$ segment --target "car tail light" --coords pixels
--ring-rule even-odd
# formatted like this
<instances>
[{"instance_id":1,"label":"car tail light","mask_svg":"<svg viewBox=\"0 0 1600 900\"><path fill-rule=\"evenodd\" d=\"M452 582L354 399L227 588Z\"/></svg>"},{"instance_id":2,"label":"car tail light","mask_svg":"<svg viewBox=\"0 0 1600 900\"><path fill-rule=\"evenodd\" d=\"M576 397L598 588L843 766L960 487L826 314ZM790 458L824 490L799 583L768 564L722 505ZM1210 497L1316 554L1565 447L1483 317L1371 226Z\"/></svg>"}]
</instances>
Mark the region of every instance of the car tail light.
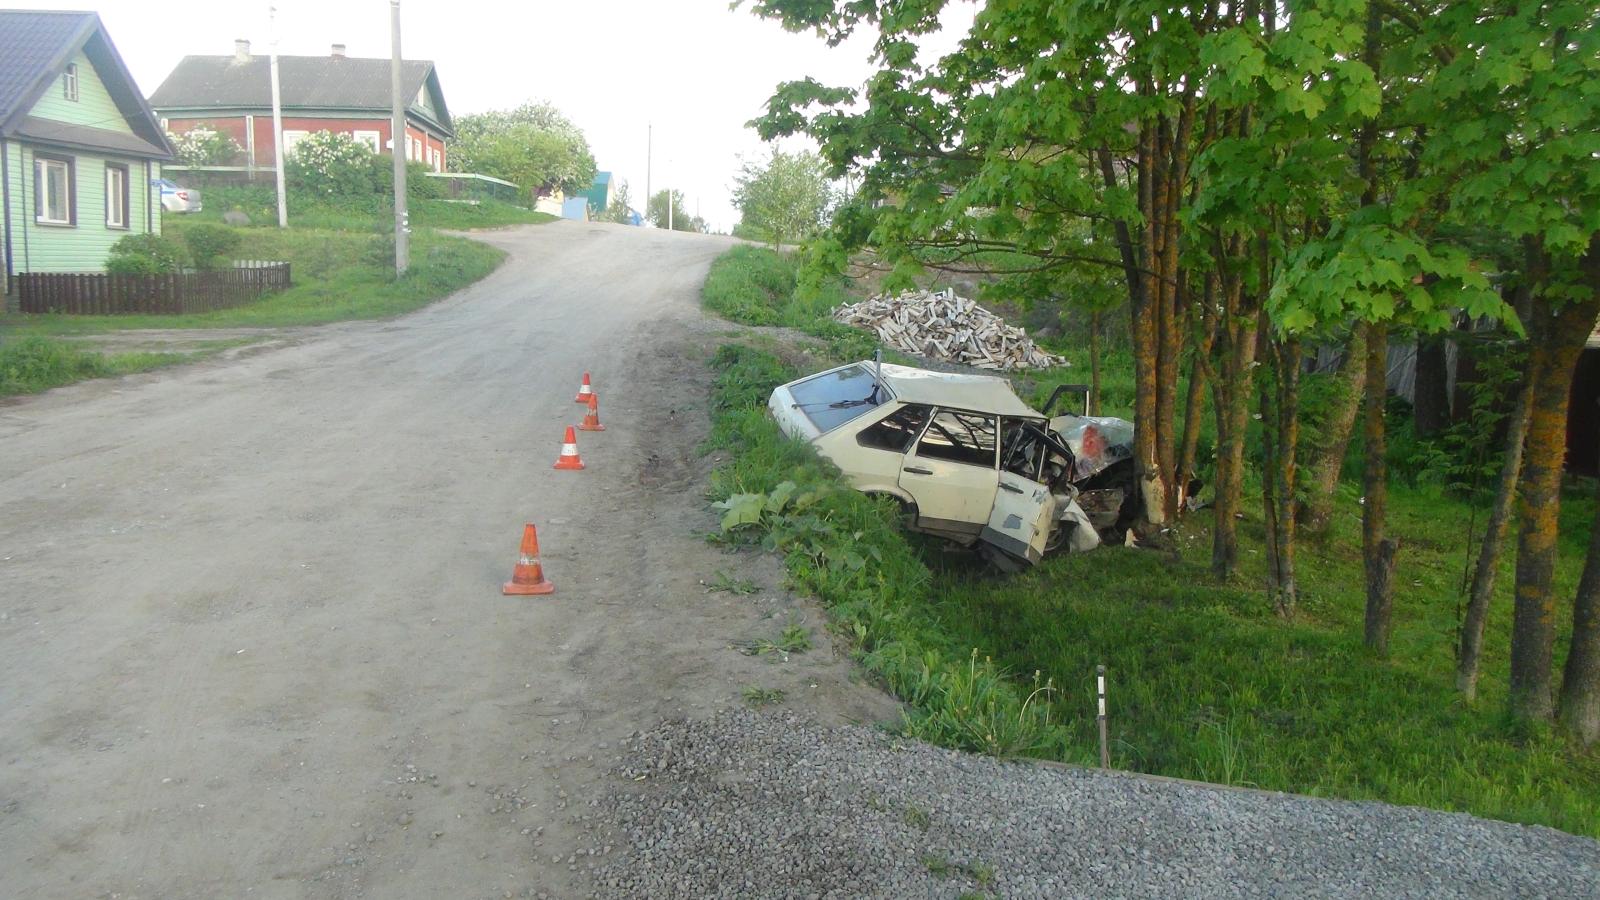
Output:
<instances>
[{"instance_id":1,"label":"car tail light","mask_svg":"<svg viewBox=\"0 0 1600 900\"><path fill-rule=\"evenodd\" d=\"M186 201L188 200L188 191L177 191L176 195L178 199Z\"/></svg>"}]
</instances>

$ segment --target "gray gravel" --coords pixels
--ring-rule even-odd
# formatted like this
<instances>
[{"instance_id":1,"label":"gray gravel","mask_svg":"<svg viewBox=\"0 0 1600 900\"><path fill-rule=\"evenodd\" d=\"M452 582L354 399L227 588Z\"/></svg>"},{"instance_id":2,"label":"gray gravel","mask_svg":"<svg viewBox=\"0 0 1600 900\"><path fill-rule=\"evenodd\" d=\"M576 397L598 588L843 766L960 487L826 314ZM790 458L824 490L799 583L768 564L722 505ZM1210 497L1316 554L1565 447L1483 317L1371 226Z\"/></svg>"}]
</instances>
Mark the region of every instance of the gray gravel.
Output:
<instances>
[{"instance_id":1,"label":"gray gravel","mask_svg":"<svg viewBox=\"0 0 1600 900\"><path fill-rule=\"evenodd\" d=\"M1429 810L1217 788L1093 771L1008 762L936 748L863 727L823 728L785 710L761 713L736 708L708 720L671 722L626 742L614 793L597 801L609 830L595 824L591 838L609 850L593 871L601 897L1006 897L1600 897L1600 842L1557 831Z\"/></svg>"}]
</instances>

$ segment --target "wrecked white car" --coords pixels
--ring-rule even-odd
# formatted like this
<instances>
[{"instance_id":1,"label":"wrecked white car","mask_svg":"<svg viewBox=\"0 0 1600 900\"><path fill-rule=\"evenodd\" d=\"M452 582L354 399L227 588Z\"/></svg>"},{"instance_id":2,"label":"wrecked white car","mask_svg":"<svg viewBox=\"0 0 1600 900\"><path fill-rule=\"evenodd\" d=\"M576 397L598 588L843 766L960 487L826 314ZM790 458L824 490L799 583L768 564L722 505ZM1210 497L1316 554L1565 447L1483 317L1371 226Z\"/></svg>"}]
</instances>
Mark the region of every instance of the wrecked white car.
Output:
<instances>
[{"instance_id":1,"label":"wrecked white car","mask_svg":"<svg viewBox=\"0 0 1600 900\"><path fill-rule=\"evenodd\" d=\"M1075 386L1058 389L1042 414L1020 400L1004 378L939 372L863 360L812 375L774 389L768 407L785 434L811 443L862 492L893 497L902 505L907 527L972 547L1001 569L1016 571L1059 549L1089 550L1125 529L1135 514L1136 492L1132 490L1132 426L1124 420L1071 414L1049 417L1054 402Z\"/></svg>"}]
</instances>

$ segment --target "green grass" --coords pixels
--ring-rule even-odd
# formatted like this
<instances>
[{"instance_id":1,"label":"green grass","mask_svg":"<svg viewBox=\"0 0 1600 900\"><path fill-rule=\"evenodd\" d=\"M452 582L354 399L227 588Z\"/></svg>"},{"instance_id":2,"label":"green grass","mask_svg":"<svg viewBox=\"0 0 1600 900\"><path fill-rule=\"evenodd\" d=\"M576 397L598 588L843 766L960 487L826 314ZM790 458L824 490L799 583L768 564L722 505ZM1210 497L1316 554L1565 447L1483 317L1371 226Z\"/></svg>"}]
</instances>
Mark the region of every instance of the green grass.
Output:
<instances>
[{"instance_id":1,"label":"green grass","mask_svg":"<svg viewBox=\"0 0 1600 900\"><path fill-rule=\"evenodd\" d=\"M0 397L34 393L88 379L112 377L146 371L186 361L200 354L143 352L106 354L73 346L67 342L35 336L9 339L0 344Z\"/></svg>"},{"instance_id":2,"label":"green grass","mask_svg":"<svg viewBox=\"0 0 1600 900\"><path fill-rule=\"evenodd\" d=\"M831 321L828 317L829 311L840 304L853 301L842 282L831 281L818 286L802 286L797 283L797 266L792 254L781 254L765 248L738 245L720 256L712 263L702 290L703 304L709 309L730 320L748 325L790 327L822 339L833 356L859 359L870 355L876 345L871 335Z\"/></svg>"},{"instance_id":3,"label":"green grass","mask_svg":"<svg viewBox=\"0 0 1600 900\"><path fill-rule=\"evenodd\" d=\"M128 329L164 328L274 327L322 324L353 319L383 318L410 312L485 277L503 261L504 252L479 242L422 230L413 235L410 270L404 278L396 279L386 252L386 238L373 231L256 227L245 229L244 258L289 260L294 284L288 290L271 294L252 304L212 312L175 316L157 315L87 316L9 314L0 318L0 334L76 334ZM167 229L180 235L185 225L180 224Z\"/></svg>"},{"instance_id":4,"label":"green grass","mask_svg":"<svg viewBox=\"0 0 1600 900\"><path fill-rule=\"evenodd\" d=\"M767 688L752 685L745 688L742 692L743 699L751 706L757 708L782 703L786 697L786 693L783 689Z\"/></svg>"},{"instance_id":5,"label":"green grass","mask_svg":"<svg viewBox=\"0 0 1600 900\"><path fill-rule=\"evenodd\" d=\"M904 732L945 745L1001 755L1019 754L1089 765L1099 759L1094 717L1094 666L1107 665L1113 765L1149 773L1327 796L1428 806L1600 836L1600 752L1583 751L1550 729L1515 725L1504 714L1515 560L1505 559L1486 637L1479 702L1469 708L1453 688L1453 652L1463 560L1472 507L1425 477L1397 477L1391 487L1390 531L1402 540L1390 658L1376 659L1362 646L1363 583L1357 486L1341 484L1330 532L1299 543L1300 609L1291 621L1278 619L1265 600L1259 484L1247 484L1241 571L1222 584L1209 575L1209 511L1195 513L1178 528L1175 554L1111 547L1087 554L1058 556L1020 577L999 577L931 541L896 530L894 511L851 490L808 446L784 439L761 408L771 387L800 373L782 361L783 343L764 335L717 353L711 444L732 457L712 475L712 496L777 495L785 481L820 499L734 529L722 539L781 553L793 585L821 599L844 643L909 706ZM1595 509L1592 485L1585 482L1564 497L1556 595L1571 600ZM1108 398L1132 397L1126 365L1107 363ZM1556 666L1562 662L1571 607L1561 607ZM1021 389L1039 402L1057 372Z\"/></svg>"}]
</instances>

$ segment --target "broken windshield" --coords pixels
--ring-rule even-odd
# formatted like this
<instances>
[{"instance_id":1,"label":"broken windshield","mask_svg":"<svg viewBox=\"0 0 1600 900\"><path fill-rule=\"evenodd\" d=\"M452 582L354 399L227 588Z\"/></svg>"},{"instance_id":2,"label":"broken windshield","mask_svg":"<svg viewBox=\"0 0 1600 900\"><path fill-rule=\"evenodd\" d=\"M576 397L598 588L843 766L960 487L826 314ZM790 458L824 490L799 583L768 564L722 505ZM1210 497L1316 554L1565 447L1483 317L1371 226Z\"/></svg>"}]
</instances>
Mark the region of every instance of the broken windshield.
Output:
<instances>
[{"instance_id":1,"label":"broken windshield","mask_svg":"<svg viewBox=\"0 0 1600 900\"><path fill-rule=\"evenodd\" d=\"M788 389L797 407L807 416L821 433L826 433L880 405L883 399L875 389L875 380L872 372L859 364L822 374L793 385Z\"/></svg>"}]
</instances>

